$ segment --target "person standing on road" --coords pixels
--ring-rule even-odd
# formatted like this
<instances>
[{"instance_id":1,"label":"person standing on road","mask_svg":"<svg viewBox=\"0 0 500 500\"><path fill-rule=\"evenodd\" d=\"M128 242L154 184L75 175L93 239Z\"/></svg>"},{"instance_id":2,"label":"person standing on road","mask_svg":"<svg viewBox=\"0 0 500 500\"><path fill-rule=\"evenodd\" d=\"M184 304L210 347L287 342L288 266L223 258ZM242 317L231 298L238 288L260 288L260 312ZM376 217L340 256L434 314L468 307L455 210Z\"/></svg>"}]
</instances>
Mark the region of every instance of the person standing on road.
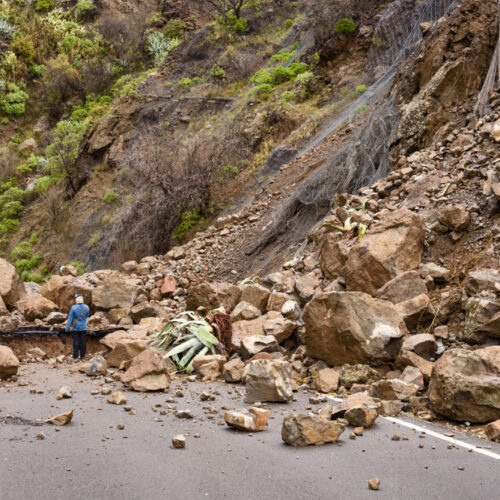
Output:
<instances>
[{"instance_id":1,"label":"person standing on road","mask_svg":"<svg viewBox=\"0 0 500 500\"><path fill-rule=\"evenodd\" d=\"M73 348L73 359L76 361L79 357L82 361L85 357L86 351L86 339L87 321L90 312L88 306L84 302L82 294L75 294L75 302L70 311L66 327L66 332L72 332Z\"/></svg>"}]
</instances>

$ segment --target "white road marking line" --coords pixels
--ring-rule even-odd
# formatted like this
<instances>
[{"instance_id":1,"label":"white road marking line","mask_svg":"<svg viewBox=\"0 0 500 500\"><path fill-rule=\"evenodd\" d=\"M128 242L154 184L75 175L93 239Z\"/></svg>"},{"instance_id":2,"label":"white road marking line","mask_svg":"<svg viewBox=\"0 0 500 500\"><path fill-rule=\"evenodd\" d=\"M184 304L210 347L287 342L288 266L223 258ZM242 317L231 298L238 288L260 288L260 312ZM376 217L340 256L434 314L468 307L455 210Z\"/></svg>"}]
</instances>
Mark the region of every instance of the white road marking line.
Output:
<instances>
[{"instance_id":1,"label":"white road marking line","mask_svg":"<svg viewBox=\"0 0 500 500\"><path fill-rule=\"evenodd\" d=\"M467 443L451 437L445 436L439 433L421 426L393 417L387 417L379 416L384 419L420 432L424 432L427 435L446 441L454 445L462 447L471 450L476 453L484 455L494 459L500 460L500 454L482 448L478 448L474 445ZM343 400L332 396L326 396L331 400L338 402L344 401Z\"/></svg>"}]
</instances>

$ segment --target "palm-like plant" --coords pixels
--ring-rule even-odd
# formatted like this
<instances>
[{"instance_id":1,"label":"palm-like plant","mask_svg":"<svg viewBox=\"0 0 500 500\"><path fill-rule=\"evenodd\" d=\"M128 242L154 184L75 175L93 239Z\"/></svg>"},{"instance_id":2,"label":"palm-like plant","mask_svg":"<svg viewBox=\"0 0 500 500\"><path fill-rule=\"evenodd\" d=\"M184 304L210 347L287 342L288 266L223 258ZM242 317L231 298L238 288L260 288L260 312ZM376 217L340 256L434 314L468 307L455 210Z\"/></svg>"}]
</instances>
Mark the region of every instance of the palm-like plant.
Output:
<instances>
[{"instance_id":1,"label":"palm-like plant","mask_svg":"<svg viewBox=\"0 0 500 500\"><path fill-rule=\"evenodd\" d=\"M210 353L215 354L215 348L223 348L218 339L213 333L214 331L213 326L207 321L191 311L185 311L167 323L167 325L160 331L150 336L159 340L158 347L167 351L163 358L171 358L180 369L190 374L193 369L193 360L196 356Z\"/></svg>"}]
</instances>

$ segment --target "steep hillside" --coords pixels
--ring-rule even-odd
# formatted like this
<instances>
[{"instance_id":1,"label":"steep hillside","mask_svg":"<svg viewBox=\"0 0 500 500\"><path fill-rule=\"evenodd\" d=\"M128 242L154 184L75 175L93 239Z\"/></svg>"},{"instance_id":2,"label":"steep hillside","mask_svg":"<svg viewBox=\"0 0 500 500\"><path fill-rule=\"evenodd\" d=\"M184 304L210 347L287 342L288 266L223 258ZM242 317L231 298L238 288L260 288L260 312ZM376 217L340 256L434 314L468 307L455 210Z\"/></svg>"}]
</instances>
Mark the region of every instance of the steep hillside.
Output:
<instances>
[{"instance_id":1,"label":"steep hillside","mask_svg":"<svg viewBox=\"0 0 500 500\"><path fill-rule=\"evenodd\" d=\"M5 210L2 231L6 255L15 260L14 248L33 237L31 256L40 253L31 271L52 271L63 262L76 261L94 268L116 265L125 259L166 251L175 241L181 241L228 208L240 205L258 191L261 181L294 156L325 122L345 111L368 90L381 66L367 68L367 60L375 53L390 50L375 27L389 7L372 2L299 2L277 1L245 2L239 18L223 8L215 13L205 2L97 2L80 14L82 7L61 3L60 8L29 6L4 1L2 18L17 32L3 37L5 47L18 58L15 40L31 37L41 74L33 76L27 63L12 77L3 63L6 86L11 79L26 87L29 95L24 113L5 116L1 131L4 139L2 189L18 205ZM47 50L39 53L39 40L22 25L24 17L34 23L62 23L65 27ZM81 62L80 45L89 45L94 44L85 61ZM359 103L352 116L357 118L369 107ZM406 9L408 17L418 17L418 4Z\"/></svg>"}]
</instances>

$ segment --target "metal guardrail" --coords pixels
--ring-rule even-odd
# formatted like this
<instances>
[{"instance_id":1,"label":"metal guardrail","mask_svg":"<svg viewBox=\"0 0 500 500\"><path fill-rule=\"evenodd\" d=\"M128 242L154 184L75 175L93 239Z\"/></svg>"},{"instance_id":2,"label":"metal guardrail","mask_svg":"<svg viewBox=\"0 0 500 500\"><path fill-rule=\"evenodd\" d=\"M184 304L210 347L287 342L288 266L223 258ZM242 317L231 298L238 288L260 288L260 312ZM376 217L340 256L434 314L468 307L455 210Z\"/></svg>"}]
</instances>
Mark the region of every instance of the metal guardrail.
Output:
<instances>
[{"instance_id":1,"label":"metal guardrail","mask_svg":"<svg viewBox=\"0 0 500 500\"><path fill-rule=\"evenodd\" d=\"M12 332L4 332L0 331L0 342L2 338L8 339L13 338L31 337L54 338L65 336L70 336L71 332L66 332L64 328L54 327L30 326L21 327ZM87 337L99 339L110 333L120 330L127 329L123 327L114 327L112 328L97 330L87 330Z\"/></svg>"}]
</instances>

